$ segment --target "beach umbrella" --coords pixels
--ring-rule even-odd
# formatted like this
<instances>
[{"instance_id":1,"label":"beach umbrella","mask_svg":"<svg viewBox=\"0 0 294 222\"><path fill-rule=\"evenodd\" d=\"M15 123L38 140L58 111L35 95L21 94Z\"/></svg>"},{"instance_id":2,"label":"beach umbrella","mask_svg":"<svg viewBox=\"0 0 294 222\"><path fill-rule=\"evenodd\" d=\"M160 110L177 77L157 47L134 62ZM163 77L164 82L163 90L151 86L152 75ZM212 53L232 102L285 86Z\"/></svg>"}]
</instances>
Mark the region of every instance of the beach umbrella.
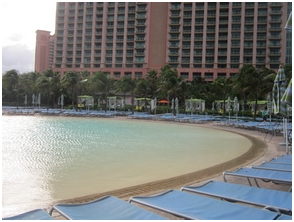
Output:
<instances>
[{"instance_id":1,"label":"beach umbrella","mask_svg":"<svg viewBox=\"0 0 294 222\"><path fill-rule=\"evenodd\" d=\"M175 106L176 112L178 115L178 108L179 102L177 97L175 100Z\"/></svg>"},{"instance_id":2,"label":"beach umbrella","mask_svg":"<svg viewBox=\"0 0 294 222\"><path fill-rule=\"evenodd\" d=\"M229 122L230 120L230 116L231 104L231 100L229 95L227 102L227 110L229 113Z\"/></svg>"},{"instance_id":3,"label":"beach umbrella","mask_svg":"<svg viewBox=\"0 0 294 222\"><path fill-rule=\"evenodd\" d=\"M24 104L27 105L27 95L25 95Z\"/></svg>"},{"instance_id":4,"label":"beach umbrella","mask_svg":"<svg viewBox=\"0 0 294 222\"><path fill-rule=\"evenodd\" d=\"M286 78L283 67L282 68L281 64L275 79L273 88L272 92L273 106L273 111L275 115L286 115L287 113L287 108L285 103L281 102L282 96L284 95L286 88Z\"/></svg>"},{"instance_id":5,"label":"beach umbrella","mask_svg":"<svg viewBox=\"0 0 294 222\"><path fill-rule=\"evenodd\" d=\"M190 101L190 106L191 114L192 116L193 108L193 101L191 96Z\"/></svg>"},{"instance_id":6,"label":"beach umbrella","mask_svg":"<svg viewBox=\"0 0 294 222\"><path fill-rule=\"evenodd\" d=\"M154 101L154 111L155 109L154 113L156 114L157 102L157 97L155 97L153 103Z\"/></svg>"},{"instance_id":7,"label":"beach umbrella","mask_svg":"<svg viewBox=\"0 0 294 222\"><path fill-rule=\"evenodd\" d=\"M198 108L199 112L202 112L202 100L200 99L198 103L199 104Z\"/></svg>"},{"instance_id":8,"label":"beach umbrella","mask_svg":"<svg viewBox=\"0 0 294 222\"><path fill-rule=\"evenodd\" d=\"M271 97L269 93L267 97L267 112L270 118L270 123L271 121L272 107Z\"/></svg>"},{"instance_id":9,"label":"beach umbrella","mask_svg":"<svg viewBox=\"0 0 294 222\"><path fill-rule=\"evenodd\" d=\"M123 109L125 105L124 104L124 99L122 97L121 101L121 105Z\"/></svg>"},{"instance_id":10,"label":"beach umbrella","mask_svg":"<svg viewBox=\"0 0 294 222\"><path fill-rule=\"evenodd\" d=\"M64 100L64 95L62 93L60 100L60 104L62 107L63 110Z\"/></svg>"},{"instance_id":11,"label":"beach umbrella","mask_svg":"<svg viewBox=\"0 0 294 222\"><path fill-rule=\"evenodd\" d=\"M235 96L234 101L234 111L237 112L239 111L239 104L237 96Z\"/></svg>"},{"instance_id":12,"label":"beach umbrella","mask_svg":"<svg viewBox=\"0 0 294 222\"><path fill-rule=\"evenodd\" d=\"M221 103L219 102L217 102L217 111L220 111L221 107Z\"/></svg>"},{"instance_id":13,"label":"beach umbrella","mask_svg":"<svg viewBox=\"0 0 294 222\"><path fill-rule=\"evenodd\" d=\"M283 96L282 97L281 101L285 103L290 106L292 106L292 78L289 83Z\"/></svg>"},{"instance_id":14,"label":"beach umbrella","mask_svg":"<svg viewBox=\"0 0 294 222\"><path fill-rule=\"evenodd\" d=\"M287 30L292 31L292 12L291 12L286 23L285 28Z\"/></svg>"},{"instance_id":15,"label":"beach umbrella","mask_svg":"<svg viewBox=\"0 0 294 222\"><path fill-rule=\"evenodd\" d=\"M35 94L33 94L32 97L32 104L35 105Z\"/></svg>"},{"instance_id":16,"label":"beach umbrella","mask_svg":"<svg viewBox=\"0 0 294 222\"><path fill-rule=\"evenodd\" d=\"M174 109L174 99L172 99L171 105L171 109Z\"/></svg>"},{"instance_id":17,"label":"beach umbrella","mask_svg":"<svg viewBox=\"0 0 294 222\"><path fill-rule=\"evenodd\" d=\"M100 104L100 99L98 97L97 106L98 111L99 110Z\"/></svg>"},{"instance_id":18,"label":"beach umbrella","mask_svg":"<svg viewBox=\"0 0 294 222\"><path fill-rule=\"evenodd\" d=\"M215 104L216 103L212 102L212 111L216 110L215 109L215 106L214 108Z\"/></svg>"},{"instance_id":19,"label":"beach umbrella","mask_svg":"<svg viewBox=\"0 0 294 222\"><path fill-rule=\"evenodd\" d=\"M37 104L39 104L39 108L40 108L41 100L41 94L39 93L38 95Z\"/></svg>"},{"instance_id":20,"label":"beach umbrella","mask_svg":"<svg viewBox=\"0 0 294 222\"><path fill-rule=\"evenodd\" d=\"M231 100L229 95L227 102L227 111L230 112L231 108Z\"/></svg>"}]
</instances>

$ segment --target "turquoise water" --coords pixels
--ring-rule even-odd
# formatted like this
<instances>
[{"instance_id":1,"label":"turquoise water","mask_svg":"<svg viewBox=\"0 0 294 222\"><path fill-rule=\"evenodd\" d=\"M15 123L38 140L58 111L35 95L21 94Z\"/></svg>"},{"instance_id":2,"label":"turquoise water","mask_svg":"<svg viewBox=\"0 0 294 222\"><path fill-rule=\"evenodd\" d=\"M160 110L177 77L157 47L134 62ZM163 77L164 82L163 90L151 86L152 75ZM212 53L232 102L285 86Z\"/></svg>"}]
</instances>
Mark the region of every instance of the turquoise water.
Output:
<instances>
[{"instance_id":1,"label":"turquoise water","mask_svg":"<svg viewBox=\"0 0 294 222\"><path fill-rule=\"evenodd\" d=\"M206 168L234 158L248 151L251 145L250 140L239 135L227 132L198 127L194 124L188 125L154 121L139 121L113 118L109 119L96 118L25 116L2 116L2 212L3 216L30 209L46 207L54 201L98 193L180 175Z\"/></svg>"}]
</instances>

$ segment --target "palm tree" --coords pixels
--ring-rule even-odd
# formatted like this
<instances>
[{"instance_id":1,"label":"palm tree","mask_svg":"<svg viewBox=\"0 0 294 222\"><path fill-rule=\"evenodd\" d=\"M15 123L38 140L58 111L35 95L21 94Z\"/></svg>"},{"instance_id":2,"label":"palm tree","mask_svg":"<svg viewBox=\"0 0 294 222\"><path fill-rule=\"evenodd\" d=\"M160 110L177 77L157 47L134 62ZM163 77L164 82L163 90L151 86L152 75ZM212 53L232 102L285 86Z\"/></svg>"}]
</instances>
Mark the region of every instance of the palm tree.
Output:
<instances>
[{"instance_id":1,"label":"palm tree","mask_svg":"<svg viewBox=\"0 0 294 222\"><path fill-rule=\"evenodd\" d=\"M123 80L126 78L129 78L125 76L120 79L121 80L116 81L114 85L115 85L116 91L116 92L120 92L123 93L124 101L125 104L126 98L126 93L131 91L130 87L127 81Z\"/></svg>"},{"instance_id":2,"label":"palm tree","mask_svg":"<svg viewBox=\"0 0 294 222\"><path fill-rule=\"evenodd\" d=\"M256 119L257 103L260 96L264 96L266 94L270 91L271 91L273 82L270 77L271 75L272 77L273 70L265 69L267 68L261 69L256 69L254 66L250 65L244 65L240 70L238 74L235 77L234 86L235 90L236 88L241 89L242 92L248 93L252 95L255 100L254 119L255 120Z\"/></svg>"},{"instance_id":3,"label":"palm tree","mask_svg":"<svg viewBox=\"0 0 294 222\"><path fill-rule=\"evenodd\" d=\"M166 92L167 97L175 100L178 95L180 95L182 84L185 82L183 78L179 76L178 75L177 70L171 70L170 66L166 65L161 69L160 78L161 78L160 89ZM173 112L175 116L176 114L176 112L175 107L174 105Z\"/></svg>"},{"instance_id":4,"label":"palm tree","mask_svg":"<svg viewBox=\"0 0 294 222\"><path fill-rule=\"evenodd\" d=\"M104 94L106 104L105 108L105 112L107 109L107 100L110 90L114 88L114 79L110 78L110 74L106 74L100 71L96 72L91 77L90 83L91 87L95 90L100 91Z\"/></svg>"},{"instance_id":5,"label":"palm tree","mask_svg":"<svg viewBox=\"0 0 294 222\"><path fill-rule=\"evenodd\" d=\"M72 101L72 105L74 105L74 102L77 101L77 87L79 83L79 73L75 71L67 71L62 79L62 82L65 86L67 88L71 88Z\"/></svg>"},{"instance_id":6,"label":"palm tree","mask_svg":"<svg viewBox=\"0 0 294 222\"><path fill-rule=\"evenodd\" d=\"M137 80L135 79L130 78L132 77L126 77L128 76L124 77L121 79L123 83L121 84L125 84L123 85L127 86L125 87L129 89L129 92L131 92L132 100L132 114L134 114L134 96L137 83Z\"/></svg>"},{"instance_id":7,"label":"palm tree","mask_svg":"<svg viewBox=\"0 0 294 222\"><path fill-rule=\"evenodd\" d=\"M3 83L9 87L14 92L16 92L17 108L18 110L19 102L19 95L20 83L21 83L20 79L20 75L18 71L14 69L13 70L7 71L5 75L3 77Z\"/></svg>"},{"instance_id":8,"label":"palm tree","mask_svg":"<svg viewBox=\"0 0 294 222\"><path fill-rule=\"evenodd\" d=\"M223 116L225 116L225 103L226 99L229 94L231 90L231 79L221 78L217 78L212 84L212 85L218 93L218 94L223 100L223 107L224 113L223 111Z\"/></svg>"},{"instance_id":9,"label":"palm tree","mask_svg":"<svg viewBox=\"0 0 294 222\"><path fill-rule=\"evenodd\" d=\"M149 89L152 97L154 99L156 96L158 92L159 88L159 79L157 71L153 70L150 70L147 74L145 79L146 79L148 86Z\"/></svg>"},{"instance_id":10,"label":"palm tree","mask_svg":"<svg viewBox=\"0 0 294 222\"><path fill-rule=\"evenodd\" d=\"M135 92L138 94L143 96L144 98L144 111L146 112L147 101L146 99L148 95L149 91L150 92L148 87L148 83L146 79L139 79L136 86Z\"/></svg>"},{"instance_id":11,"label":"palm tree","mask_svg":"<svg viewBox=\"0 0 294 222\"><path fill-rule=\"evenodd\" d=\"M37 86L39 89L39 90L44 92L47 93L47 110L49 107L49 103L51 91L52 79L52 77L48 77L44 74L42 74L37 80Z\"/></svg>"}]
</instances>

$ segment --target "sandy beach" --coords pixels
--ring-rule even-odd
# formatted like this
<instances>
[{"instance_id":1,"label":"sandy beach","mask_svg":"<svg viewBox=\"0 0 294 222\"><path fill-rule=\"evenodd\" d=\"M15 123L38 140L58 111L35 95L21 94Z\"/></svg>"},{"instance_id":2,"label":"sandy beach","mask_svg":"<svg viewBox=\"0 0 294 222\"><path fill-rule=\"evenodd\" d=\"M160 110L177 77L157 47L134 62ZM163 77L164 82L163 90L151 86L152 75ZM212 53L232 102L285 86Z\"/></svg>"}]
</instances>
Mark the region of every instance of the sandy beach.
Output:
<instances>
[{"instance_id":1,"label":"sandy beach","mask_svg":"<svg viewBox=\"0 0 294 222\"><path fill-rule=\"evenodd\" d=\"M276 136L266 135L266 133L256 131L224 126L217 126L212 123L205 123L203 124L193 124L198 127L206 127L214 129L223 130L239 134L249 139L252 143L251 148L244 154L232 160L203 170L167 179L161 180L125 188L102 193L98 193L86 196L60 201L57 203L82 203L94 200L103 196L112 195L124 200L127 200L131 197L137 195L143 195L141 196L156 194L169 189L179 189L186 185L193 185L210 180L214 180L223 181L222 175L224 171L232 171L238 168L248 166L258 165L275 157L286 154L286 147L278 144L284 142L284 138L281 136ZM289 185L278 185L270 183L261 182L263 188L264 187L288 191L290 187ZM247 179L232 179L227 182L231 182L248 185ZM127 121L153 121L151 120L142 120L128 119L125 117L115 117L115 119L119 119ZM54 212L53 217L56 219L64 219ZM172 121L171 124L183 124L194 125L189 123L181 123ZM171 219L179 219L169 215L163 215ZM47 210L48 210L56 203L52 203Z\"/></svg>"}]
</instances>

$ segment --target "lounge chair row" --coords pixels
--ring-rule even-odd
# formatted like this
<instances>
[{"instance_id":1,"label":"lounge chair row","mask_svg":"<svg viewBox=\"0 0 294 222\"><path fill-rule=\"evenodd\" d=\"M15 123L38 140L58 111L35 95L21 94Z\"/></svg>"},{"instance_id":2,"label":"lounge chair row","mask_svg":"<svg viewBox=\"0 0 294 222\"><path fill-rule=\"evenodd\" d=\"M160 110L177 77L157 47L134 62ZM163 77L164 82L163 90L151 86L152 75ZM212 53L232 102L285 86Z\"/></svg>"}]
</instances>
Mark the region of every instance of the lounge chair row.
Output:
<instances>
[{"instance_id":1,"label":"lounge chair row","mask_svg":"<svg viewBox=\"0 0 294 222\"><path fill-rule=\"evenodd\" d=\"M55 204L49 212L42 209L38 209L15 216L3 219L15 220L34 219L53 219L52 214L55 211L67 219L87 219L106 220L110 219L115 220L155 220L168 219L156 214L159 212L163 212L171 214L181 218L188 219L223 220L292 220L292 193L283 191L261 188L257 184L258 179L268 182L280 183L292 185L292 172L288 166L292 166L292 156L288 155L285 155L275 158L260 165L249 168L242 168L232 172L224 171L223 176L224 182L216 181L209 181L199 186L188 186L182 187L180 191L176 190L168 190L160 194L149 196L134 196L129 199L129 203L113 196L106 196L91 202L80 204ZM227 182L227 176L243 177L247 178L250 186L230 183ZM254 179L258 187L253 187L249 179ZM155 209L152 211L144 209L144 206ZM287 167L281 170L281 166ZM131 204L133 201L137 205ZM143 208L139 207L141 204Z\"/></svg>"},{"instance_id":2,"label":"lounge chair row","mask_svg":"<svg viewBox=\"0 0 294 222\"><path fill-rule=\"evenodd\" d=\"M283 219L292 220L292 193L253 187L216 181L210 181L200 186L190 186L182 187L181 191L175 190L169 190L163 193L151 196L134 196L129 199L129 203L125 201L112 196L106 196L91 202L80 204L57 204L47 213L45 210L39 209L9 218L2 218L13 220L28 219L32 220L37 219L53 219L52 214L55 210L66 219L81 220L79 219L89 220L93 219L98 220L156 220L168 219L156 214L158 211L168 213L184 219L224 220L279 220ZM140 207L137 205L153 208L155 213ZM233 203L233 202L243 203L248 205ZM130 204L133 202L139 205Z\"/></svg>"},{"instance_id":3,"label":"lounge chair row","mask_svg":"<svg viewBox=\"0 0 294 222\"><path fill-rule=\"evenodd\" d=\"M282 123L278 122L262 122L248 121L238 120L240 121L232 120L219 120L221 121L216 121L215 120L214 125L226 126L245 129L252 130L254 130L262 132L273 132L274 136L277 132L281 132L283 131L283 127ZM288 125L288 130L292 129L292 125L290 122Z\"/></svg>"}]
</instances>

